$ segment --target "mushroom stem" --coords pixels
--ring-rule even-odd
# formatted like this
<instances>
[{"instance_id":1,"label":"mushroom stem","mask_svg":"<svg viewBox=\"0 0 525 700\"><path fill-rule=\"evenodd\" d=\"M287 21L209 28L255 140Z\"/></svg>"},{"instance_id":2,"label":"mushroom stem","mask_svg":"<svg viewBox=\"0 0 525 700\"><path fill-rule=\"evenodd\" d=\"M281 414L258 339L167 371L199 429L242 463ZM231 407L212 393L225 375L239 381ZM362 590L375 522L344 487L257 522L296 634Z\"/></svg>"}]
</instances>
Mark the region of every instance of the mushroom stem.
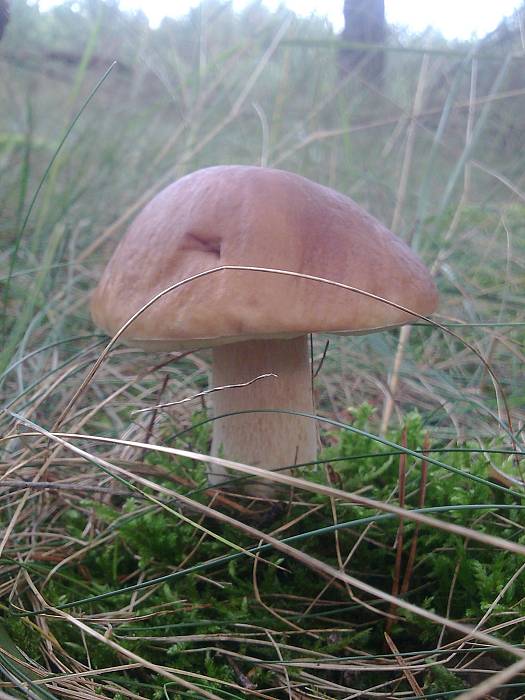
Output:
<instances>
[{"instance_id":1,"label":"mushroom stem","mask_svg":"<svg viewBox=\"0 0 525 700\"><path fill-rule=\"evenodd\" d=\"M218 387L249 382L262 374L273 373L277 377L264 377L244 387L223 389L214 393L214 415L219 416L237 411L277 409L314 413L308 341L308 336L301 336L290 340L270 339L241 342L215 347L213 351L213 386ZM212 454L250 465L273 469L314 461L317 455L318 439L317 423L314 419L285 413L255 412L219 418L213 422ZM218 465L210 465L208 475L210 485L217 486L237 475ZM256 483L251 481L243 490L251 495L265 497L271 496L275 490L270 480Z\"/></svg>"}]
</instances>

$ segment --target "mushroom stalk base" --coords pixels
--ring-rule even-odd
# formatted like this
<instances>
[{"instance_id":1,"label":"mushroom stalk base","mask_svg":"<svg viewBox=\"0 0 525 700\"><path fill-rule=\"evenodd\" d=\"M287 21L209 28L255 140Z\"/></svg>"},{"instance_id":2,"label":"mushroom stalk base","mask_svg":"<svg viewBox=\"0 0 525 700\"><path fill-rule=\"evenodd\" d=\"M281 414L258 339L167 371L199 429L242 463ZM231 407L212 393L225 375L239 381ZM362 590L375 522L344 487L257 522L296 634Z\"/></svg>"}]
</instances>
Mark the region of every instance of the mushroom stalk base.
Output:
<instances>
[{"instance_id":1,"label":"mushroom stalk base","mask_svg":"<svg viewBox=\"0 0 525 700\"><path fill-rule=\"evenodd\" d=\"M241 342L213 348L213 386L218 387L249 382L262 374L274 373L277 377L264 377L244 387L222 389L214 393L214 416L243 411L271 410L297 411L314 414L308 341L307 335L289 340L262 340ZM316 460L318 444L317 422L313 419L286 413L255 412L218 418L213 424L212 455L272 470ZM231 488L260 497L271 497L277 489L271 481L250 479L237 486L233 483ZM231 472L221 466L211 464L207 477L211 486L218 486L243 474Z\"/></svg>"}]
</instances>

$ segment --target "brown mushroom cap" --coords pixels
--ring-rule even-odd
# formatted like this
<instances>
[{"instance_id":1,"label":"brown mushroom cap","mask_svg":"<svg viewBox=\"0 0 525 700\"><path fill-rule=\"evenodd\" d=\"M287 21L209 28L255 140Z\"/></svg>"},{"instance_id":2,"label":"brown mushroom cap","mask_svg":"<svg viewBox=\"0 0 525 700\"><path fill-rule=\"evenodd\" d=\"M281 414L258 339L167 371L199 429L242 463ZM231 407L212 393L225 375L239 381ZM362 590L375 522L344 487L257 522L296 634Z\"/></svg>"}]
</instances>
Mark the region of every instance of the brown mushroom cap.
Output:
<instances>
[{"instance_id":1,"label":"brown mushroom cap","mask_svg":"<svg viewBox=\"0 0 525 700\"><path fill-rule=\"evenodd\" d=\"M433 312L437 304L437 291L427 269L407 245L346 196L290 172L251 166L217 166L193 172L165 188L139 213L115 251L92 298L91 310L95 323L112 336L136 312L158 292L194 274L224 265L240 265L282 269L326 278L370 292L424 315ZM154 350L173 350L218 345L261 338L289 338L313 332L357 333L410 323L415 317L383 302L327 284L289 276L261 272L224 270L193 281L162 297L135 320L121 339L129 344Z\"/></svg>"}]
</instances>

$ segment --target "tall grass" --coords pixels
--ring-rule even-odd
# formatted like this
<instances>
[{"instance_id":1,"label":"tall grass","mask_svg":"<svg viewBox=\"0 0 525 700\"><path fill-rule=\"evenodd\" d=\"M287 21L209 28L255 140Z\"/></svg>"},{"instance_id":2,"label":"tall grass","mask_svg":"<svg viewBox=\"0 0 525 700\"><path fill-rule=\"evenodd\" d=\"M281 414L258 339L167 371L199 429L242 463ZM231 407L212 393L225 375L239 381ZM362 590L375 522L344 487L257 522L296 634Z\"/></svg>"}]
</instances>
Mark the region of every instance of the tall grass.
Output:
<instances>
[{"instance_id":1,"label":"tall grass","mask_svg":"<svg viewBox=\"0 0 525 700\"><path fill-rule=\"evenodd\" d=\"M522 145L525 102L523 12L487 42L450 45L432 34L414 37L393 29L387 48L387 74L380 90L355 74L337 75L337 39L321 20L299 20L284 9L272 14L256 3L238 16L225 4L210 1L181 21L167 21L153 32L143 20L96 1L43 14L18 0L0 52L0 186L2 286L1 422L0 663L5 677L0 696L42 698L268 697L515 698L525 694L523 637L524 525L523 501L525 193ZM168 182L196 168L219 163L254 163L293 170L350 195L417 248L436 278L442 300L435 324L365 336L314 338L315 389L324 449L318 463L270 478L281 484L280 498L268 503L229 493L207 491L205 477L210 421L206 409L208 354L150 355L118 346L111 351L80 395L76 393L108 341L90 324L87 299L111 250L136 212ZM248 465L230 464L240 482L255 471ZM136 411L175 401L170 413Z\"/></svg>"}]
</instances>

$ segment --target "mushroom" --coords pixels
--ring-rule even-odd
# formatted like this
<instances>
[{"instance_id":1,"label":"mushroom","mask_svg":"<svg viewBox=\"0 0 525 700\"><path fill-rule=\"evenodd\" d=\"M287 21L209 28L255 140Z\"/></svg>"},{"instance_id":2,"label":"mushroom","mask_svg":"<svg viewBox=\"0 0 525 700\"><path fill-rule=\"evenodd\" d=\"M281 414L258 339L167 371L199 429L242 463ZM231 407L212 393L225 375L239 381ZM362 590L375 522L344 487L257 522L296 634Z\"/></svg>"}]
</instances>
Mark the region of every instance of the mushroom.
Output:
<instances>
[{"instance_id":1,"label":"mushroom","mask_svg":"<svg viewBox=\"0 0 525 700\"><path fill-rule=\"evenodd\" d=\"M94 322L112 336L144 305L162 290L192 275L225 265L277 269L330 279L365 291L426 316L436 308L437 292L429 272L407 245L346 196L293 173L269 168L231 165L206 168L182 177L159 193L138 215L112 256L93 295L91 306ZM187 283L161 297L133 321L121 338L125 343L152 351L188 350L207 347L213 350L212 387L227 387L214 393L213 455L264 468L279 469L316 460L318 445L307 334L315 332L345 334L370 332L414 321L412 314L375 298L302 277L269 272L224 269ZM208 473L210 486L219 486L232 477L224 467L211 466ZM271 481L248 486L251 495L272 495Z\"/></svg>"}]
</instances>

